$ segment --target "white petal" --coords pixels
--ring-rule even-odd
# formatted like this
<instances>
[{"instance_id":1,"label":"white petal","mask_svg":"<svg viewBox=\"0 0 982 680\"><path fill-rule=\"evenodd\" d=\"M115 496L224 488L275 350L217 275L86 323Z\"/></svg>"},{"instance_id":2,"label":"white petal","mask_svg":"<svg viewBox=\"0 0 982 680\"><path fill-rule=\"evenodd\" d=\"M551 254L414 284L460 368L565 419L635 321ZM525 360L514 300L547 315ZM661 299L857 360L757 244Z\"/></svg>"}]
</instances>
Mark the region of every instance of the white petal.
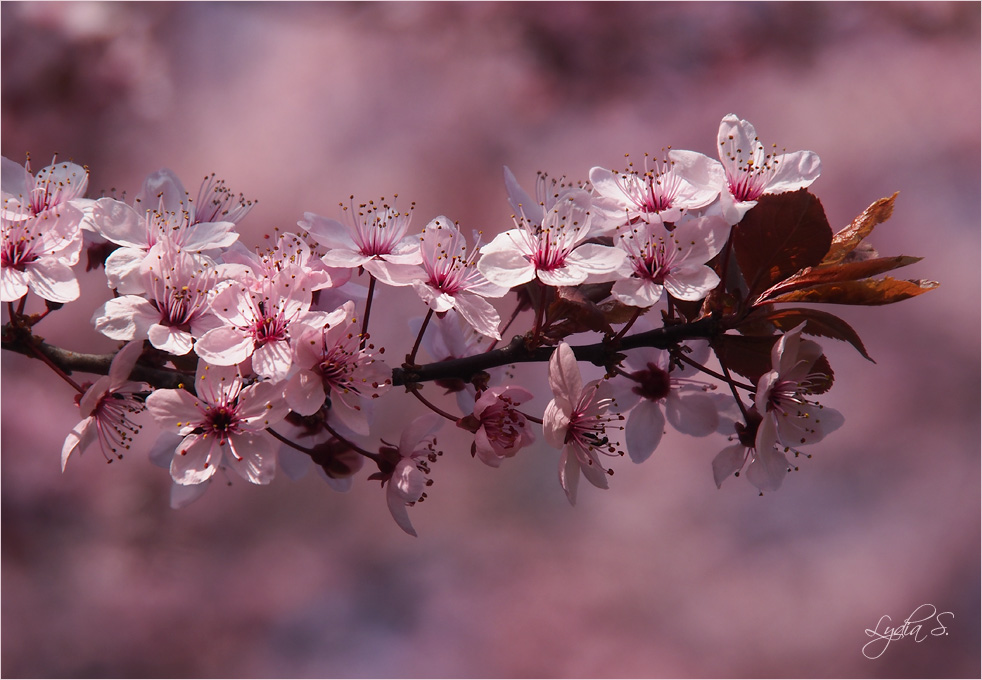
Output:
<instances>
[{"instance_id":1,"label":"white petal","mask_svg":"<svg viewBox=\"0 0 982 680\"><path fill-rule=\"evenodd\" d=\"M170 472L173 480L180 484L200 484L211 478L216 472L222 456L222 448L215 437L191 434L186 437L179 446L171 462Z\"/></svg>"},{"instance_id":2,"label":"white petal","mask_svg":"<svg viewBox=\"0 0 982 680\"><path fill-rule=\"evenodd\" d=\"M28 275L26 271L22 271L9 267L3 267L0 271L0 301L7 302L11 302L21 299L28 291Z\"/></svg>"},{"instance_id":3,"label":"white petal","mask_svg":"<svg viewBox=\"0 0 982 680\"><path fill-rule=\"evenodd\" d=\"M67 266L54 257L45 257L38 260L27 268L30 289L39 296L49 301L63 303L72 301L78 298L80 293L79 285L71 268Z\"/></svg>"},{"instance_id":4,"label":"white petal","mask_svg":"<svg viewBox=\"0 0 982 680\"><path fill-rule=\"evenodd\" d=\"M158 349L177 356L182 356L190 352L193 344L193 339L190 333L179 328L157 324L152 324L147 331L147 335L152 345Z\"/></svg>"},{"instance_id":5,"label":"white petal","mask_svg":"<svg viewBox=\"0 0 982 680\"><path fill-rule=\"evenodd\" d=\"M714 401L707 395L700 393L693 394L681 393L673 389L665 402L666 414L669 423L679 432L692 436L708 436L716 431L719 421L717 409Z\"/></svg>"},{"instance_id":6,"label":"white petal","mask_svg":"<svg viewBox=\"0 0 982 680\"><path fill-rule=\"evenodd\" d=\"M796 190L810 186L821 175L821 164L819 156L811 151L797 151L779 156L771 162L776 165L776 171L765 189L766 194L777 194Z\"/></svg>"},{"instance_id":7,"label":"white petal","mask_svg":"<svg viewBox=\"0 0 982 680\"><path fill-rule=\"evenodd\" d=\"M746 460L747 454L747 448L742 445L737 443L723 449L714 459L712 463L714 481L719 489L723 481L741 470Z\"/></svg>"},{"instance_id":8,"label":"white petal","mask_svg":"<svg viewBox=\"0 0 982 680\"><path fill-rule=\"evenodd\" d=\"M490 282L509 289L533 280L536 276L536 271L534 266L526 257L524 253L512 246L505 250L496 250L486 251L482 249L482 255L477 264L478 269ZM501 235L485 248L497 242Z\"/></svg>"},{"instance_id":9,"label":"white petal","mask_svg":"<svg viewBox=\"0 0 982 680\"><path fill-rule=\"evenodd\" d=\"M764 451L757 450L754 460L747 469L747 479L761 491L774 491L778 489L788 472L788 463L784 454L775 449L771 448Z\"/></svg>"},{"instance_id":10,"label":"white petal","mask_svg":"<svg viewBox=\"0 0 982 680\"><path fill-rule=\"evenodd\" d=\"M323 382L317 374L308 370L301 370L289 379L285 389L285 396L287 403L292 410L301 415L308 416L317 412L324 403L326 396L323 386Z\"/></svg>"},{"instance_id":11,"label":"white petal","mask_svg":"<svg viewBox=\"0 0 982 680\"><path fill-rule=\"evenodd\" d=\"M500 318L496 309L484 299L475 295L465 294L458 294L455 300L455 307L465 321L481 334L496 339L501 339L498 329Z\"/></svg>"},{"instance_id":12,"label":"white petal","mask_svg":"<svg viewBox=\"0 0 982 680\"><path fill-rule=\"evenodd\" d=\"M220 366L233 366L243 361L253 353L255 343L251 337L234 328L224 326L209 331L196 341L194 350L199 357L209 363Z\"/></svg>"},{"instance_id":13,"label":"white petal","mask_svg":"<svg viewBox=\"0 0 982 680\"><path fill-rule=\"evenodd\" d=\"M583 391L581 374L574 353L567 343L561 342L552 353L549 363L549 383L558 405L567 416L572 412L572 405L579 401Z\"/></svg>"},{"instance_id":14,"label":"white petal","mask_svg":"<svg viewBox=\"0 0 982 680\"><path fill-rule=\"evenodd\" d=\"M228 450L224 460L244 479L255 484L265 485L270 483L275 475L276 467L276 451L272 440L265 433L244 432L230 437L228 441Z\"/></svg>"},{"instance_id":15,"label":"white petal","mask_svg":"<svg viewBox=\"0 0 982 680\"><path fill-rule=\"evenodd\" d=\"M95 329L113 340L127 341L145 338L150 325L159 319L159 313L147 299L133 295L127 295L116 298L110 299L94 312L92 319Z\"/></svg>"}]
</instances>

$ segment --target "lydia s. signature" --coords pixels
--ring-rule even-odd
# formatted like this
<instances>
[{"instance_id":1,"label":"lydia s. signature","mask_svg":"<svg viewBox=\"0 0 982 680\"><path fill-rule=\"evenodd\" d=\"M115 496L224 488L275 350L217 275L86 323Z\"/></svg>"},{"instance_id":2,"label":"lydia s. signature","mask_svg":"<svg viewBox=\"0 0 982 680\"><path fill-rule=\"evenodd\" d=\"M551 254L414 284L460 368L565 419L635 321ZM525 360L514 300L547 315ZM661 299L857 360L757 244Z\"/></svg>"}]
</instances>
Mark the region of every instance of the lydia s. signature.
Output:
<instances>
[{"instance_id":1,"label":"lydia s. signature","mask_svg":"<svg viewBox=\"0 0 982 680\"><path fill-rule=\"evenodd\" d=\"M911 636L918 644L931 636L936 637L947 635L948 628L942 617L951 617L947 620L950 626L950 620L954 618L954 614L950 611L938 612L936 607L931 604L923 604L918 607L903 621L902 625L891 626L891 617L887 615L882 616L877 623L876 627L865 631L866 635L873 639L866 643L862 649L863 655L870 659L877 659L884 653L891 642ZM935 626L927 630L926 626Z\"/></svg>"}]
</instances>

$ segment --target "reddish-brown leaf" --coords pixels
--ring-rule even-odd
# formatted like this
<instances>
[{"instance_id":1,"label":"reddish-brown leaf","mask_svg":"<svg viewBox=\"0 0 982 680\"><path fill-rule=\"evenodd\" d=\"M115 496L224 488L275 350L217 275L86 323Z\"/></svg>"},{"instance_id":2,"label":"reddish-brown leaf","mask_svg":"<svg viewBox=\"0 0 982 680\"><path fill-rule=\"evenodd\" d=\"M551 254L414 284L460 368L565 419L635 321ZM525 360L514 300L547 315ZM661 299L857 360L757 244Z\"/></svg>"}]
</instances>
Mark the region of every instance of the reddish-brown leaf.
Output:
<instances>
[{"instance_id":1,"label":"reddish-brown leaf","mask_svg":"<svg viewBox=\"0 0 982 680\"><path fill-rule=\"evenodd\" d=\"M733 246L736 258L751 295L755 297L770 287L807 267L818 265L829 250L832 240L832 233L820 201L805 189L778 195L765 195L734 229Z\"/></svg>"},{"instance_id":2,"label":"reddish-brown leaf","mask_svg":"<svg viewBox=\"0 0 982 680\"><path fill-rule=\"evenodd\" d=\"M925 293L938 287L939 282L920 280L901 280L885 277L881 279L868 279L830 283L790 292L773 298L768 302L798 302L867 305L878 305L889 304Z\"/></svg>"},{"instance_id":3,"label":"reddish-brown leaf","mask_svg":"<svg viewBox=\"0 0 982 680\"><path fill-rule=\"evenodd\" d=\"M762 375L772 369L771 350L779 335L765 336L721 335L712 341L712 346L720 361L724 365L731 371L749 379L752 383L756 383Z\"/></svg>"},{"instance_id":4,"label":"reddish-brown leaf","mask_svg":"<svg viewBox=\"0 0 982 680\"><path fill-rule=\"evenodd\" d=\"M869 360L873 361L855 330L847 323L838 317L822 310L807 308L792 308L788 309L772 309L766 318L781 330L786 332L805 322L803 333L810 335L825 337L841 340L852 344L862 356Z\"/></svg>"},{"instance_id":5,"label":"reddish-brown leaf","mask_svg":"<svg viewBox=\"0 0 982 680\"><path fill-rule=\"evenodd\" d=\"M760 304L792 290L798 290L822 284L843 281L859 280L918 262L923 258L907 256L893 256L807 268L777 284L761 294L755 304Z\"/></svg>"},{"instance_id":6,"label":"reddish-brown leaf","mask_svg":"<svg viewBox=\"0 0 982 680\"><path fill-rule=\"evenodd\" d=\"M899 192L895 192L890 198L882 198L872 204L849 225L837 233L834 237L828 252L822 260L821 265L827 265L839 263L863 241L872 231L875 226L887 220L892 214L895 199Z\"/></svg>"}]
</instances>

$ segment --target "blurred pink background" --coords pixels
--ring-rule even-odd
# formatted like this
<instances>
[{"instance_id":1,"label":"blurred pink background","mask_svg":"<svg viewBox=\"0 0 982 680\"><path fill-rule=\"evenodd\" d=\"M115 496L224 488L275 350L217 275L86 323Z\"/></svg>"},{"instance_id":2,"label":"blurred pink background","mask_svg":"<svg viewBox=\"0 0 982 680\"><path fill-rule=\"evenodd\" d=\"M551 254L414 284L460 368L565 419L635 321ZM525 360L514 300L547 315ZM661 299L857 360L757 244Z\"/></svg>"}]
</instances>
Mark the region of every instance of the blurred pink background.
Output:
<instances>
[{"instance_id":1,"label":"blurred pink background","mask_svg":"<svg viewBox=\"0 0 982 680\"><path fill-rule=\"evenodd\" d=\"M359 475L350 494L338 494L312 473L295 484L282 475L268 488L215 484L201 500L180 512L168 508L169 477L137 451L108 467L95 449L59 471L60 444L79 415L67 386L39 364L4 352L2 367L2 674L6 676L118 676L973 677L980 675L979 265L980 241L980 5L940 2L852 4L445 3L423 4L2 3L2 153L42 168L55 152L90 166L90 197L112 189L134 196L148 172L169 166L194 193L200 178L213 171L259 205L243 223L243 242L253 246L274 227L290 230L306 210L333 216L340 200L392 195L416 202L416 228L440 213L489 235L509 226L501 166L529 184L537 169L585 181L589 168L670 146L713 154L718 121L730 111L754 123L765 144L820 153L824 174L813 187L837 230L876 199L900 191L895 214L871 239L881 253L924 256L900 276L941 280L940 290L891 307L836 310L860 332L877 365L834 340L823 342L839 380L823 402L847 414L846 426L818 445L778 492L762 497L742 478L715 489L709 464L725 438L693 439L669 433L652 459L640 467L619 459L609 492L583 486L577 508L570 508L555 477L558 453L541 444L493 471L447 437L428 500L410 511L421 538L408 538L391 520L378 486ZM84 296L38 328L48 341L82 351L108 351L114 343L91 332L88 318L108 294L101 271L80 275ZM887 614L896 625L923 603L954 613L945 636L894 641L878 660L864 658L865 631ZM380 311L372 326L397 356L406 334L403 317Z\"/></svg>"}]
</instances>

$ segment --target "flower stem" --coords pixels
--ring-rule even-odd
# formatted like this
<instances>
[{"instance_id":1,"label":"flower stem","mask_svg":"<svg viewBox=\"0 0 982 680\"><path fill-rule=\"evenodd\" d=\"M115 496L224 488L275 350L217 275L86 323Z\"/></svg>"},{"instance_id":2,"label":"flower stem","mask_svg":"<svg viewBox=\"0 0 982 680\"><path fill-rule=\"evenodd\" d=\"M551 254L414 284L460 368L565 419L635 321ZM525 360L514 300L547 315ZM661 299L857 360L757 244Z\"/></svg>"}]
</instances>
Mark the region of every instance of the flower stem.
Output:
<instances>
[{"instance_id":1,"label":"flower stem","mask_svg":"<svg viewBox=\"0 0 982 680\"><path fill-rule=\"evenodd\" d=\"M370 282L366 300L365 309L361 332L361 336L360 349L364 349L368 340L367 332L376 280L374 276L369 272Z\"/></svg>"},{"instance_id":2,"label":"flower stem","mask_svg":"<svg viewBox=\"0 0 982 680\"><path fill-rule=\"evenodd\" d=\"M718 379L749 391L753 391L757 388L749 384L733 380L697 362L686 356L681 352L673 352L673 357L695 368L700 371Z\"/></svg>"},{"instance_id":3,"label":"flower stem","mask_svg":"<svg viewBox=\"0 0 982 680\"><path fill-rule=\"evenodd\" d=\"M728 384L736 402L744 418L745 423L749 423L750 421L748 412L739 395L735 381L731 378L729 370L717 353L716 355L724 375L724 379Z\"/></svg>"},{"instance_id":4,"label":"flower stem","mask_svg":"<svg viewBox=\"0 0 982 680\"><path fill-rule=\"evenodd\" d=\"M640 308L636 308L633 316L619 332L613 337L613 341L616 341L622 338L626 334L641 315L643 310Z\"/></svg>"},{"instance_id":5,"label":"flower stem","mask_svg":"<svg viewBox=\"0 0 982 680\"><path fill-rule=\"evenodd\" d=\"M417 399L431 410L440 415L454 422L458 422L459 418L445 411L432 403L424 397L421 394L416 387L410 387L409 391L414 394Z\"/></svg>"},{"instance_id":6,"label":"flower stem","mask_svg":"<svg viewBox=\"0 0 982 680\"><path fill-rule=\"evenodd\" d=\"M429 308L427 314L424 319L421 326L411 353L407 358L407 363L411 365L414 364L416 356L420 346L422 338L429 322L434 312L432 308Z\"/></svg>"}]
</instances>

